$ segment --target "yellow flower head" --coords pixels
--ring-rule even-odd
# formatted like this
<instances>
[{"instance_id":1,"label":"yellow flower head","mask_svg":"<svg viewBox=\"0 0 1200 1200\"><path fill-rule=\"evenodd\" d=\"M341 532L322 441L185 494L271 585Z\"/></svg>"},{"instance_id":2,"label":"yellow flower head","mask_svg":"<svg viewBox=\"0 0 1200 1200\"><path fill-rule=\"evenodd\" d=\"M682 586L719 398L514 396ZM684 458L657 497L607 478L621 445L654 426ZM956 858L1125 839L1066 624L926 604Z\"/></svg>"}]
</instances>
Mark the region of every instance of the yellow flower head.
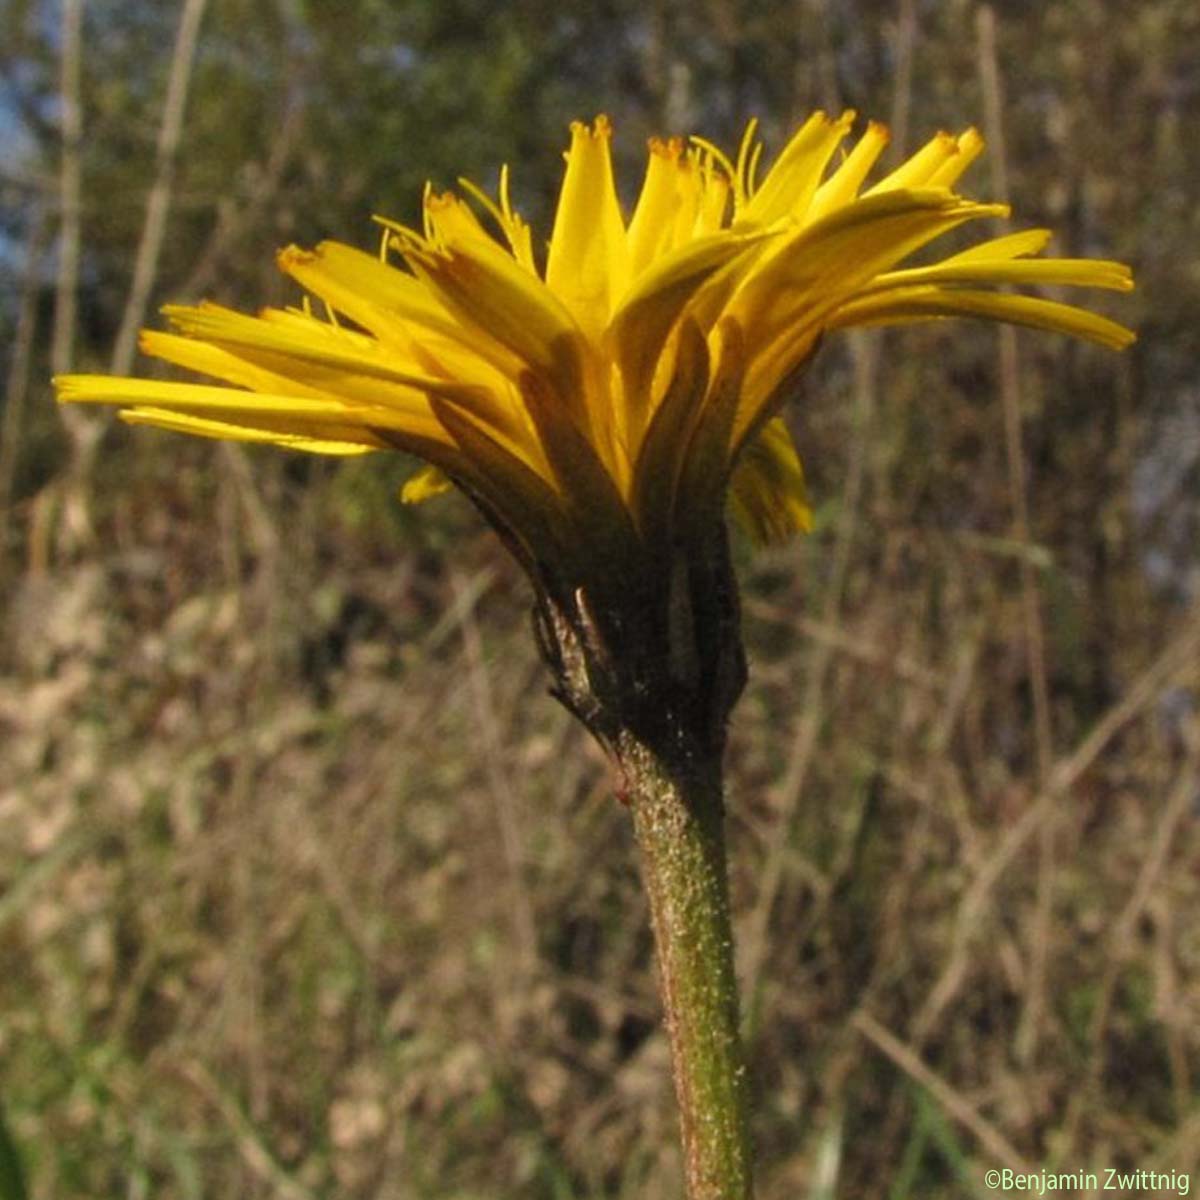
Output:
<instances>
[{"instance_id":1,"label":"yellow flower head","mask_svg":"<svg viewBox=\"0 0 1200 1200\"><path fill-rule=\"evenodd\" d=\"M702 139L651 141L644 182L631 216L623 215L613 178L608 120L574 126L544 270L539 267L529 228L511 206L506 170L495 201L463 180L475 207L458 195L427 190L421 231L386 221L379 257L335 242L281 251L278 265L321 304L244 315L210 303L165 308L174 332L143 332L144 352L221 381L220 385L74 375L56 380L60 401L119 403L125 420L211 437L272 443L329 455L401 449L428 464L404 489L407 500L423 499L453 482L470 495L536 578L548 571L571 588L584 588L671 558L722 521L726 501L756 536L773 539L809 525L800 462L778 412L791 380L827 330L964 315L1048 328L1120 349L1134 336L1106 318L1055 301L993 290L992 285L1041 284L1129 289L1130 272L1117 262L1037 258L1051 234L1036 229L986 241L933 265L903 268L904 260L941 235L971 220L1008 215L1006 206L965 200L952 187L983 146L976 132L939 135L879 183L863 186L888 137L885 128L872 122L848 153L839 153L855 114L816 113L800 128L762 179L753 123L733 159Z\"/></svg>"}]
</instances>

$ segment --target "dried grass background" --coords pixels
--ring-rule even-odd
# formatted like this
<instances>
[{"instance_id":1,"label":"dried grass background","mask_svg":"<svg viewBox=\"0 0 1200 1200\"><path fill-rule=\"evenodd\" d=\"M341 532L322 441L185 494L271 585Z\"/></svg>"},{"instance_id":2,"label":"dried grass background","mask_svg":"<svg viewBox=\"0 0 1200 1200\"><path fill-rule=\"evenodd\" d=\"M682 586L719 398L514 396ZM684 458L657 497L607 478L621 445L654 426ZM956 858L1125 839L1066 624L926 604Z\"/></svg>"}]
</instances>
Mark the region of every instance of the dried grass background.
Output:
<instances>
[{"instance_id":1,"label":"dried grass background","mask_svg":"<svg viewBox=\"0 0 1200 1200\"><path fill-rule=\"evenodd\" d=\"M631 830L600 755L550 698L529 634L527 586L462 502L405 511L393 499L405 465L375 460L340 466L147 434L109 433L84 488L91 535L71 525L72 436L55 433L44 380L51 335L45 319L29 336L29 414L8 517L0 723L0 1104L35 1197L617 1200L678 1194L674 1104ZM1063 250L1133 260L1144 290L1117 314L1143 330L1129 356L965 327L922 327L827 346L791 411L818 508L814 536L768 552L738 544L752 680L730 733L729 810L734 897L763 1200L986 1196L985 1169L1200 1171L1200 834L1200 618L1194 585L1200 414L1193 406L1199 278L1187 181L1200 171L1177 129L1200 105L1187 46L1200 47L1191 7L1161 2L1118 27L1105 4L1054 4L999 20L997 49L977 5L864 5L865 38L901 50L862 87L894 124L998 119L1019 213L1065 226ZM712 39L766 46L783 8L712 4ZM1077 138L1015 164L1038 136L1023 97L1054 83ZM798 106L820 100L857 44L848 33L788 82ZM168 246L160 289L171 296L197 265L197 247ZM269 204L257 210L258 261L283 238ZM1127 86L1120 121L1096 131L1112 79ZM77 366L105 354L116 320L79 348ZM818 45L820 6L798 6L808 45Z\"/></svg>"}]
</instances>

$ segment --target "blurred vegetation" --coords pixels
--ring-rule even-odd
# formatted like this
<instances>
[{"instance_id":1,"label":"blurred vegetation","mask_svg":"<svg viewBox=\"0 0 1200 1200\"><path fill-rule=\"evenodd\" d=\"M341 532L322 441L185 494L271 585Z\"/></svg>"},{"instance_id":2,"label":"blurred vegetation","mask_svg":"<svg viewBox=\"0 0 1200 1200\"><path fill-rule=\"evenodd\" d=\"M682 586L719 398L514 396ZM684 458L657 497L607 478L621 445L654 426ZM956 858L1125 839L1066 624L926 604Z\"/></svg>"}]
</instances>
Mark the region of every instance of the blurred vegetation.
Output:
<instances>
[{"instance_id":1,"label":"blurred vegetation","mask_svg":"<svg viewBox=\"0 0 1200 1200\"><path fill-rule=\"evenodd\" d=\"M49 393L59 222L62 8L49 0L0 0L0 358L8 384L0 459L0 1191L57 1197L614 1200L675 1194L679 1177L670 1078L630 830L599 755L550 699L528 635L526 585L464 503L452 498L413 512L395 501L411 463L381 457L340 465L106 426L85 474ZM740 548L751 678L729 751L733 867L764 1200L983 1196L986 1167L1200 1169L1200 863L1198 766L1200 466L1200 11L1191 0L1047 0L999 7L995 49L1004 149L973 169L967 189L990 195L999 161L1021 225L1054 225L1057 251L1131 261L1140 291L1106 306L1142 334L1125 356L1023 335L1014 361L992 328L939 324L827 344L790 409L818 509L814 536L767 553ZM756 113L774 146L811 107L849 105L893 123L895 150L988 116L986 37L969 0L654 1L209 0L199 32L178 155L155 156L181 5L148 0L87 0L83 13L81 262L74 367L105 370L126 305L150 188L166 177L172 201L151 300L288 301L272 249L328 236L372 244L371 212L413 220L424 180L492 183L507 160L519 205L545 230L569 119L610 112L626 189L636 186L645 135L694 129L729 145ZM1025 532L1006 446L1005 404L1021 414ZM82 489L86 521L70 520L68 484Z\"/></svg>"}]
</instances>

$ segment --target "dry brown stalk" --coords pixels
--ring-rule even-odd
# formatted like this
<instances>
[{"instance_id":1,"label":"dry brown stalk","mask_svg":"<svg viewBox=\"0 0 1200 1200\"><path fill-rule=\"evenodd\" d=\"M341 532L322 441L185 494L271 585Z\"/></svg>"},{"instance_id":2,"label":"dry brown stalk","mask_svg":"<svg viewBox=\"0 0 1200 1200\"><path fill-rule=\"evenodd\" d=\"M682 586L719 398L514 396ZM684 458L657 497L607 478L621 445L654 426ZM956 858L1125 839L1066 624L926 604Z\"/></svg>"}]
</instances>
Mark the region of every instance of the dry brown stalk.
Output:
<instances>
[{"instance_id":1,"label":"dry brown stalk","mask_svg":"<svg viewBox=\"0 0 1200 1200\"><path fill-rule=\"evenodd\" d=\"M1033 929L1028 950L1030 959L1024 1007L1016 1039L1018 1056L1028 1065L1036 1055L1043 1016L1056 858L1053 815L1049 810L1039 826L1038 871ZM1029 554L1020 554L1019 561L1022 619L1033 710L1036 774L1039 788L1046 784L1055 753L1041 600L1036 571ZM1007 325L997 329L1001 391L1012 516L1012 539L1023 547L1031 543L1022 425L1022 396L1021 373L1015 330ZM996 18L992 6L984 3L976 13L977 53L992 176L992 191L998 201L1008 202L1009 190L1003 116L1003 95L996 49Z\"/></svg>"},{"instance_id":2,"label":"dry brown stalk","mask_svg":"<svg viewBox=\"0 0 1200 1200\"><path fill-rule=\"evenodd\" d=\"M769 948L769 922L781 887L792 829L815 754L825 716L827 678L834 653L833 641L817 642L808 665L807 682L784 772L774 806L779 814L760 873L761 881L755 903L739 930L741 969L752 1027L755 1021L758 989ZM865 480L870 430L878 400L878 336L856 330L848 336L854 379L854 431L841 513L821 620L826 629L837 630L854 543ZM912 79L911 68L898 73L891 114L893 125L892 153L903 159ZM910 62L917 30L912 0L901 0L897 40L898 59ZM825 97L831 108L837 108L834 96Z\"/></svg>"},{"instance_id":3,"label":"dry brown stalk","mask_svg":"<svg viewBox=\"0 0 1200 1200\"><path fill-rule=\"evenodd\" d=\"M32 354L37 322L38 268L45 246L48 224L44 209L39 206L30 220L26 237L17 318L6 385L3 427L0 437L0 534L6 529L10 513L10 507L22 432L21 425L29 389ZM0 541L0 575L4 574L4 546Z\"/></svg>"},{"instance_id":4,"label":"dry brown stalk","mask_svg":"<svg viewBox=\"0 0 1200 1200\"><path fill-rule=\"evenodd\" d=\"M60 77L61 145L59 184L59 232L54 321L51 352L51 368L57 374L71 370L74 359L73 349L77 320L78 285L81 241L81 161L82 123L80 92L83 0L62 0ZM82 414L62 408L62 417L70 429L71 422L82 419Z\"/></svg>"},{"instance_id":5,"label":"dry brown stalk","mask_svg":"<svg viewBox=\"0 0 1200 1200\"><path fill-rule=\"evenodd\" d=\"M81 247L82 205L82 145L83 129L81 95L83 0L63 0L61 11L59 102L60 106L59 224L54 318L51 347L51 369L56 376L73 369L77 318ZM79 485L75 473L70 471L54 487L62 503L63 532L68 545L86 545L92 539L91 520L85 491ZM89 414L61 408L60 415L70 440L72 464L82 463L89 453L88 445L96 436L96 420ZM48 497L41 516L50 524L54 505L53 498Z\"/></svg>"},{"instance_id":6,"label":"dry brown stalk","mask_svg":"<svg viewBox=\"0 0 1200 1200\"><path fill-rule=\"evenodd\" d=\"M228 1127L243 1161L248 1169L284 1200L315 1200L316 1194L285 1170L237 1099L203 1063L193 1058L176 1062L176 1069L219 1113Z\"/></svg>"},{"instance_id":7,"label":"dry brown stalk","mask_svg":"<svg viewBox=\"0 0 1200 1200\"><path fill-rule=\"evenodd\" d=\"M62 115L62 145L59 194L60 217L59 260L51 366L57 376L73 369L81 250L82 202L82 155L81 67L83 50L83 0L64 0L62 17L60 104ZM166 228L186 100L200 24L207 0L185 0L174 48L158 141L156 176L149 194L130 290L111 358L111 370L126 374L132 362L137 334L153 284ZM70 466L60 485L62 546L68 553L92 541L89 490L89 478L108 418L64 408L60 411L71 442Z\"/></svg>"},{"instance_id":8,"label":"dry brown stalk","mask_svg":"<svg viewBox=\"0 0 1200 1200\"><path fill-rule=\"evenodd\" d=\"M519 969L527 980L535 967L537 955L537 938L533 908L525 878L524 848L529 844L528 833L523 827L517 793L505 768L507 738L499 726L496 715L497 710L475 608L482 591L479 578L471 579L455 572L451 579L458 606L458 620L465 656L472 704L483 745L482 759L487 776L506 875L505 884ZM486 570L482 582L484 588L492 573Z\"/></svg>"},{"instance_id":9,"label":"dry brown stalk","mask_svg":"<svg viewBox=\"0 0 1200 1200\"><path fill-rule=\"evenodd\" d=\"M207 0L184 0L173 50L157 143L155 176L150 189L130 287L110 362L110 373L125 375L132 366L138 330L144 319L146 307L156 274L170 209L186 104L198 38Z\"/></svg>"},{"instance_id":10,"label":"dry brown stalk","mask_svg":"<svg viewBox=\"0 0 1200 1200\"><path fill-rule=\"evenodd\" d=\"M1153 837L1133 890L1112 928L1104 975L1100 983L1099 996L1089 1031L1089 1037L1093 1050L1089 1066L1089 1078L1093 1087L1099 1086L1105 1065L1104 1037L1109 1021L1117 983L1134 950L1137 923L1147 908L1152 894L1163 878L1164 870L1181 825L1190 812L1200 791L1200 734L1192 736L1190 748L1159 814Z\"/></svg>"},{"instance_id":11,"label":"dry brown stalk","mask_svg":"<svg viewBox=\"0 0 1200 1200\"><path fill-rule=\"evenodd\" d=\"M1172 679L1194 673L1200 656L1200 612L1196 613L1148 668L1134 681L1121 700L1114 704L1070 754L1059 758L1049 776L1048 784L1007 831L977 871L960 904L950 953L936 982L912 1022L911 1037L915 1045L922 1046L969 976L969 947L980 930L992 890L1056 802L1076 784L1115 736L1159 696Z\"/></svg>"},{"instance_id":12,"label":"dry brown stalk","mask_svg":"<svg viewBox=\"0 0 1200 1200\"><path fill-rule=\"evenodd\" d=\"M972 1134L995 1161L1001 1162L1015 1171L1028 1172L1032 1167L993 1124L987 1121L971 1103L926 1064L916 1052L863 1010L852 1017L852 1025L882 1053L928 1092L941 1109Z\"/></svg>"}]
</instances>

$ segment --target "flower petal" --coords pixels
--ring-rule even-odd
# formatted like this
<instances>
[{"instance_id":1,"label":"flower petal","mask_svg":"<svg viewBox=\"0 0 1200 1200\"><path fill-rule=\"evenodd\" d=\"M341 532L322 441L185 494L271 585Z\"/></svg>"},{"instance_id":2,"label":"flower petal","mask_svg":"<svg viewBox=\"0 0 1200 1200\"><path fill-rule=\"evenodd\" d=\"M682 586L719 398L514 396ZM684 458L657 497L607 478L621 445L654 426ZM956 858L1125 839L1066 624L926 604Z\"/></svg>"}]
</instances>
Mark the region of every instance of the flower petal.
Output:
<instances>
[{"instance_id":1,"label":"flower petal","mask_svg":"<svg viewBox=\"0 0 1200 1200\"><path fill-rule=\"evenodd\" d=\"M634 471L630 503L638 528L652 553L663 552L669 543L676 494L692 431L702 410L709 383L709 353L705 337L696 322L684 315L675 338L673 370L665 394L655 410L642 440Z\"/></svg>"},{"instance_id":2,"label":"flower petal","mask_svg":"<svg viewBox=\"0 0 1200 1200\"><path fill-rule=\"evenodd\" d=\"M453 482L442 469L431 465L425 465L416 471L404 484L401 490L401 499L403 503L414 504L422 503L453 489Z\"/></svg>"},{"instance_id":3,"label":"flower petal","mask_svg":"<svg viewBox=\"0 0 1200 1200\"><path fill-rule=\"evenodd\" d=\"M503 532L528 566L547 562L568 570L578 569L579 542L571 530L560 498L551 485L509 452L467 412L446 399L436 396L432 401L437 417L461 451L462 463L456 468L438 455L423 452L423 456L444 468L481 506L490 519L500 523Z\"/></svg>"},{"instance_id":4,"label":"flower petal","mask_svg":"<svg viewBox=\"0 0 1200 1200\"><path fill-rule=\"evenodd\" d=\"M769 339L779 324L792 323L804 310L821 311L880 272L967 220L1007 215L1007 206L979 204L959 198L943 188L886 192L858 200L772 246L770 257L756 266L730 304L730 314L739 317L758 343Z\"/></svg>"},{"instance_id":5,"label":"flower petal","mask_svg":"<svg viewBox=\"0 0 1200 1200\"><path fill-rule=\"evenodd\" d=\"M649 411L651 382L669 332L697 290L720 269L728 265L769 235L762 233L740 235L725 232L698 240L665 257L642 275L613 318L607 339L613 350L621 376L627 417L626 422L631 449L635 449Z\"/></svg>"},{"instance_id":6,"label":"flower petal","mask_svg":"<svg viewBox=\"0 0 1200 1200\"><path fill-rule=\"evenodd\" d=\"M888 144L891 135L885 125L872 121L853 149L832 175L817 190L805 215L805 224L811 224L855 199L869 171Z\"/></svg>"},{"instance_id":7,"label":"flower petal","mask_svg":"<svg viewBox=\"0 0 1200 1200\"><path fill-rule=\"evenodd\" d=\"M884 292L845 304L833 316L829 323L831 328L898 323L944 317L973 316L1068 334L1115 350L1124 349L1137 338L1133 331L1102 316L1080 308L1034 297L951 288L913 287Z\"/></svg>"},{"instance_id":8,"label":"flower petal","mask_svg":"<svg viewBox=\"0 0 1200 1200\"><path fill-rule=\"evenodd\" d=\"M515 260L531 274L537 274L532 248L531 232L529 226L512 207L509 198L509 173L506 165L500 169L499 205L480 188L470 180L460 177L457 182L486 209L503 231Z\"/></svg>"},{"instance_id":9,"label":"flower petal","mask_svg":"<svg viewBox=\"0 0 1200 1200\"><path fill-rule=\"evenodd\" d=\"M789 430L782 418L776 417L766 423L758 434L744 448L731 478L729 501L734 516L760 545L782 542L798 532L809 532L812 527L812 513L808 502L802 466Z\"/></svg>"},{"instance_id":10,"label":"flower petal","mask_svg":"<svg viewBox=\"0 0 1200 1200\"><path fill-rule=\"evenodd\" d=\"M386 443L359 430L352 431L353 436L342 438L336 437L336 426L330 426L324 433L305 427L293 428L285 421L268 417L259 422L203 417L150 407L121 410L117 415L126 423L152 426L175 432L214 439L277 445L284 448L331 456L353 456L368 453L385 447Z\"/></svg>"},{"instance_id":11,"label":"flower petal","mask_svg":"<svg viewBox=\"0 0 1200 1200\"><path fill-rule=\"evenodd\" d=\"M926 267L905 269L881 274L863 292L870 293L900 286L955 283L1034 284L1099 288L1129 292L1133 287L1132 273L1126 265L1110 261L1085 259L976 259L965 261L949 261Z\"/></svg>"},{"instance_id":12,"label":"flower petal","mask_svg":"<svg viewBox=\"0 0 1200 1200\"><path fill-rule=\"evenodd\" d=\"M831 157L850 129L854 116L853 110L848 110L836 119L830 119L822 112L815 113L792 138L777 159L761 185L738 214L736 224L747 223L769 225L788 216L798 220L803 218L816 191L823 173Z\"/></svg>"},{"instance_id":13,"label":"flower petal","mask_svg":"<svg viewBox=\"0 0 1200 1200\"><path fill-rule=\"evenodd\" d=\"M112 404L193 410L216 409L228 410L241 409L249 413L270 414L289 419L342 420L349 411L345 402L332 397L295 396L284 394L266 394L219 386L84 374L55 376L54 382L59 402Z\"/></svg>"},{"instance_id":14,"label":"flower petal","mask_svg":"<svg viewBox=\"0 0 1200 1200\"><path fill-rule=\"evenodd\" d=\"M298 396L329 398L317 388L269 371L222 347L175 334L154 330L143 330L139 336L138 346L143 354L252 390L269 393L291 392Z\"/></svg>"},{"instance_id":15,"label":"flower petal","mask_svg":"<svg viewBox=\"0 0 1200 1200\"><path fill-rule=\"evenodd\" d=\"M932 174L928 180L928 185L953 187L965 171L982 153L985 145L984 140L974 127L966 130L955 139L955 154L942 163Z\"/></svg>"},{"instance_id":16,"label":"flower petal","mask_svg":"<svg viewBox=\"0 0 1200 1200\"><path fill-rule=\"evenodd\" d=\"M610 316L629 284L630 266L626 231L615 188L610 153L611 128L606 117L598 117L591 129L578 121L571 125L571 143L549 251L545 283L559 297L584 330L596 337L607 326Z\"/></svg>"},{"instance_id":17,"label":"flower petal","mask_svg":"<svg viewBox=\"0 0 1200 1200\"><path fill-rule=\"evenodd\" d=\"M339 438L377 446L376 430L384 429L449 444L449 438L428 408L400 412L391 406L358 404L332 396L320 397L256 392L210 385L79 374L56 377L54 381L60 403L97 403L130 406L121 414L131 420L144 409L158 413L172 412L184 419L209 420L281 430L291 436L327 438L331 426L339 427Z\"/></svg>"},{"instance_id":18,"label":"flower petal","mask_svg":"<svg viewBox=\"0 0 1200 1200\"><path fill-rule=\"evenodd\" d=\"M733 438L746 366L745 337L736 320L726 317L721 320L714 331L716 345L708 391L689 438L675 498L674 524L686 542L702 540L715 521L720 520L732 463L736 457Z\"/></svg>"},{"instance_id":19,"label":"flower petal","mask_svg":"<svg viewBox=\"0 0 1200 1200\"><path fill-rule=\"evenodd\" d=\"M461 327L418 279L383 262L379 258L338 242L324 241L311 251L291 245L278 253L278 266L306 289L349 317L382 341L388 342L404 334L396 319L451 337L462 337Z\"/></svg>"},{"instance_id":20,"label":"flower petal","mask_svg":"<svg viewBox=\"0 0 1200 1200\"><path fill-rule=\"evenodd\" d=\"M935 175L959 154L959 138L941 130L918 151L883 179L871 187L864 195L871 196L903 189L913 189L931 186Z\"/></svg>"},{"instance_id":21,"label":"flower petal","mask_svg":"<svg viewBox=\"0 0 1200 1200\"><path fill-rule=\"evenodd\" d=\"M960 264L979 261L988 261L1023 257L1040 253L1052 238L1052 230L1035 228L1005 235L978 243L944 260L945 264Z\"/></svg>"},{"instance_id":22,"label":"flower petal","mask_svg":"<svg viewBox=\"0 0 1200 1200\"><path fill-rule=\"evenodd\" d=\"M418 365L383 351L379 341L315 321L316 329L295 330L282 323L265 320L208 303L197 306L167 306L162 310L175 327L192 338L254 354L260 351L269 370L289 378L296 377L324 391L322 380L327 375L337 382L356 380L377 388L377 383L391 383L425 392L447 386L445 381L422 374ZM315 339L317 331L335 335Z\"/></svg>"},{"instance_id":23,"label":"flower petal","mask_svg":"<svg viewBox=\"0 0 1200 1200\"><path fill-rule=\"evenodd\" d=\"M1006 206L974 204L943 189L897 190L863 198L793 235L754 269L725 309L747 332L748 367L745 394L738 420L739 436L754 426L782 380L810 353L829 314L878 274L928 242L968 220L1006 214Z\"/></svg>"},{"instance_id":24,"label":"flower petal","mask_svg":"<svg viewBox=\"0 0 1200 1200\"><path fill-rule=\"evenodd\" d=\"M149 349L170 361L266 391L293 390L321 397L336 397L345 405L382 406L422 424L430 421L429 395L441 394L468 408L535 471L545 472L545 460L529 426L508 395L512 386L501 380L501 390L420 374L373 339L302 317L294 322L252 317L206 303L198 307L168 306L163 311L189 338L149 334L142 339ZM189 352L188 341L198 349Z\"/></svg>"},{"instance_id":25,"label":"flower petal","mask_svg":"<svg viewBox=\"0 0 1200 1200\"><path fill-rule=\"evenodd\" d=\"M636 280L644 270L670 248L679 202L679 188L678 177L685 144L677 137L665 141L653 137L648 143L649 155L643 184L631 218L627 235L631 278Z\"/></svg>"},{"instance_id":26,"label":"flower petal","mask_svg":"<svg viewBox=\"0 0 1200 1200\"><path fill-rule=\"evenodd\" d=\"M624 540L633 530L616 480L601 456L600 448L581 431L553 393L548 390L536 374L529 373L520 380L520 389L526 406L540 435L547 459L567 511L585 522L589 513L614 527L614 536Z\"/></svg>"},{"instance_id":27,"label":"flower petal","mask_svg":"<svg viewBox=\"0 0 1200 1200\"><path fill-rule=\"evenodd\" d=\"M466 326L466 342L472 334L496 340L514 354L522 365L542 375L584 428L588 425L584 390L586 345L579 328L563 304L542 282L529 274L511 256L480 253L477 248L459 244L439 252L409 246L404 250L417 274L437 296L438 300Z\"/></svg>"}]
</instances>

